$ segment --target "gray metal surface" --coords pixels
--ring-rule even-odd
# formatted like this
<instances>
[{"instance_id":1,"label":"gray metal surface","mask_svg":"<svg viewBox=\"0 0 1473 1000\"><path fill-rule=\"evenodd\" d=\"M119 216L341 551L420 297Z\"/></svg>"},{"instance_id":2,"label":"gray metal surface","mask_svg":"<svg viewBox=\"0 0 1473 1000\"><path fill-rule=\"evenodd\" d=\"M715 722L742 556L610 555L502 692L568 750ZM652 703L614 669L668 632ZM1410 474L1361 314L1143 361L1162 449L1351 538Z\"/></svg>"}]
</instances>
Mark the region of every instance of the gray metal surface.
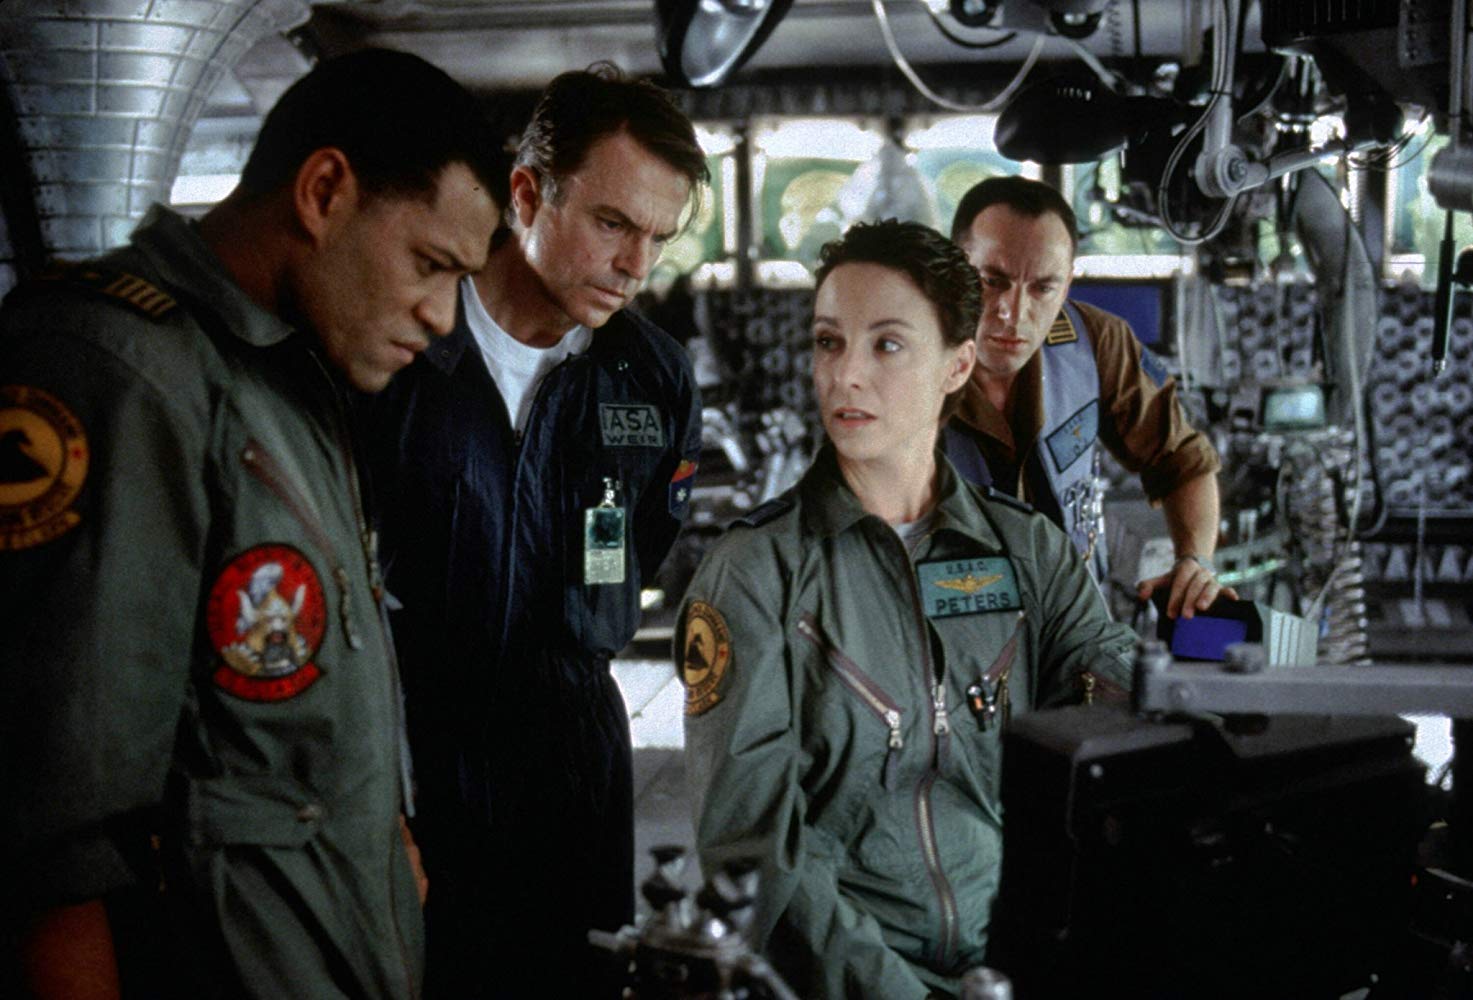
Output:
<instances>
[{"instance_id":1,"label":"gray metal surface","mask_svg":"<svg viewBox=\"0 0 1473 1000\"><path fill-rule=\"evenodd\" d=\"M1261 714L1319 714L1383 716L1404 713L1431 713L1473 719L1473 668L1384 663L1368 666L1323 666L1271 669L1259 674L1237 674L1224 671L1217 663L1175 663L1160 673L1147 673L1136 678L1135 705L1141 711Z\"/></svg>"}]
</instances>

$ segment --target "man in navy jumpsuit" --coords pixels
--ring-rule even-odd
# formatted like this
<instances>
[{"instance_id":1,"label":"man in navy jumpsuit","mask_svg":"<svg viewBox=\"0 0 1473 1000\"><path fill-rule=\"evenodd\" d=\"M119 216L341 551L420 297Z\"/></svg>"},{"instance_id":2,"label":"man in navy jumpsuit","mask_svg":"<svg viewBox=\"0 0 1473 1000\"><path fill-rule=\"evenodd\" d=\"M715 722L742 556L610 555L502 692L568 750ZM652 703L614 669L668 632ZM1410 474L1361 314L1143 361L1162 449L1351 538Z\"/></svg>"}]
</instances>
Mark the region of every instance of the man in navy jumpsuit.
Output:
<instances>
[{"instance_id":1,"label":"man in navy jumpsuit","mask_svg":"<svg viewBox=\"0 0 1473 1000\"><path fill-rule=\"evenodd\" d=\"M403 608L394 615L416 765L417 832L432 886L427 912L429 996L598 996L587 929L616 929L633 917L632 777L627 711L609 669L609 659L630 641L641 619L640 594L673 543L687 509L700 443L699 399L688 358L673 338L626 309L707 176L691 124L659 89L623 79L611 69L560 75L544 92L520 143L511 179L510 206L485 268L463 282L455 331L397 379L374 418L388 588Z\"/></svg>"}]
</instances>

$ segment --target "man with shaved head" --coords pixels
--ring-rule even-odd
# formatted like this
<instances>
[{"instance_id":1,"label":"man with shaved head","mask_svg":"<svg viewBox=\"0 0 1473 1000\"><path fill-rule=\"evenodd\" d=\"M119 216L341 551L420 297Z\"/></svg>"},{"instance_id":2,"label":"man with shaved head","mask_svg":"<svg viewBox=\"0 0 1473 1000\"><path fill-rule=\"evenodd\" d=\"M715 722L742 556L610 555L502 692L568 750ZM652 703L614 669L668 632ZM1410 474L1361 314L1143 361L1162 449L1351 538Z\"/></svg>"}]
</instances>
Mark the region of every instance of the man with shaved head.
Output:
<instances>
[{"instance_id":1,"label":"man with shaved head","mask_svg":"<svg viewBox=\"0 0 1473 1000\"><path fill-rule=\"evenodd\" d=\"M1177 397L1177 384L1119 317L1068 298L1078 240L1074 213L1064 198L1047 184L1021 177L996 177L976 184L959 202L951 235L967 254L982 281L983 305L972 384L942 438L949 456L967 478L1029 501L1069 533L1099 579L1103 579L1103 542L1098 515L1097 450L1102 444L1129 470L1139 473L1148 498L1163 508L1177 559L1169 573L1138 584L1141 598L1168 586L1167 614L1189 616L1208 607L1219 594L1237 595L1217 582L1211 560L1218 534L1217 454L1206 437L1191 427Z\"/></svg>"}]
</instances>

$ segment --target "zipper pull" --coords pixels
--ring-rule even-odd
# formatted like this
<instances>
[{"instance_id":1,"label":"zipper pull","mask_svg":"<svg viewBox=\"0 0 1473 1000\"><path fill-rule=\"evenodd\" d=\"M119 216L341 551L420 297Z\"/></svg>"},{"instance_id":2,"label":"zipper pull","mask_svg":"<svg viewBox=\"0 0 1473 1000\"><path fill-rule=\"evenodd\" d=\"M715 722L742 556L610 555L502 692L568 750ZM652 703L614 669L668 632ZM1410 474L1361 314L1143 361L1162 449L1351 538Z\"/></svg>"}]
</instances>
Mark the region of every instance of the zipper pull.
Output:
<instances>
[{"instance_id":1,"label":"zipper pull","mask_svg":"<svg viewBox=\"0 0 1473 1000\"><path fill-rule=\"evenodd\" d=\"M983 683L973 683L966 690L966 696L969 709L976 719L980 730L987 731L997 715L997 704L995 694L987 689Z\"/></svg>"},{"instance_id":2,"label":"zipper pull","mask_svg":"<svg viewBox=\"0 0 1473 1000\"><path fill-rule=\"evenodd\" d=\"M341 566L334 568L333 574L339 588L339 616L346 640L351 649L360 650L364 648L363 640L353 622L351 613L350 580L347 570Z\"/></svg>"},{"instance_id":3,"label":"zipper pull","mask_svg":"<svg viewBox=\"0 0 1473 1000\"><path fill-rule=\"evenodd\" d=\"M950 729L946 705L946 693L944 684L937 684L933 693L934 727L934 734L939 736L948 734Z\"/></svg>"},{"instance_id":4,"label":"zipper pull","mask_svg":"<svg viewBox=\"0 0 1473 1000\"><path fill-rule=\"evenodd\" d=\"M899 753L903 746L901 731L901 717L899 711L891 709L887 711L884 717L889 729L888 747L882 769L881 786L888 791L893 790L896 784Z\"/></svg>"}]
</instances>

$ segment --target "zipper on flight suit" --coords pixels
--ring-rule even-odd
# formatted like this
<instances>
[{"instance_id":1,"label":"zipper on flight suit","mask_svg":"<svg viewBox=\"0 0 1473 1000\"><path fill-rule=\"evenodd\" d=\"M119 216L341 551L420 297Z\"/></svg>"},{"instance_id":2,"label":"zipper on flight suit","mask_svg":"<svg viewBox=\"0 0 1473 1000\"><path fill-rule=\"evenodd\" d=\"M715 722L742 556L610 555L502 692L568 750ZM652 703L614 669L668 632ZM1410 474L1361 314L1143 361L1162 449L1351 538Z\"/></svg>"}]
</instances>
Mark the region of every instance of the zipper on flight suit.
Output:
<instances>
[{"instance_id":1,"label":"zipper on flight suit","mask_svg":"<svg viewBox=\"0 0 1473 1000\"><path fill-rule=\"evenodd\" d=\"M398 740L397 752L402 806L406 813L412 811L406 721L403 715L403 698L397 654L388 618L386 592L377 553L377 537L368 524L358 472L357 456L353 444L349 411L339 384L315 351L308 351L328 385L337 418L335 427L339 454L347 473L350 501L379 622L381 639L388 662L394 724ZM413 964L401 931L392 872L394 851L405 850L408 865L407 849L400 842L401 834L397 824L390 837L387 894L392 924L410 1000L419 1000L414 981ZM345 569L338 567L340 586L347 587L349 580Z\"/></svg>"},{"instance_id":2,"label":"zipper on flight suit","mask_svg":"<svg viewBox=\"0 0 1473 1000\"><path fill-rule=\"evenodd\" d=\"M812 614L804 614L797 623L797 629L819 649L845 685L857 694L866 705L888 728L888 746L882 770L882 787L889 791L893 788L899 751L903 748L901 709L858 665L826 637Z\"/></svg>"},{"instance_id":3,"label":"zipper on flight suit","mask_svg":"<svg viewBox=\"0 0 1473 1000\"><path fill-rule=\"evenodd\" d=\"M524 467L524 432L516 427L514 417L508 412L508 420L513 438L513 476L510 493L512 510L508 519L503 572L503 579L514 581L516 544L520 515L519 506L520 484ZM534 426L550 386L561 373L588 359L586 351L565 357L543 376L535 388L532 403L528 410L525 428ZM500 635L505 638L510 628L514 587L504 587L504 605L501 611Z\"/></svg>"},{"instance_id":4,"label":"zipper on flight suit","mask_svg":"<svg viewBox=\"0 0 1473 1000\"><path fill-rule=\"evenodd\" d=\"M940 861L930 793L940 774L941 763L949 740L950 726L945 701L944 677L937 677L931 656L930 625L926 617L909 554L900 538L890 529L886 534L907 570L904 574L911 598L912 610L919 628L924 690L931 694L932 730L932 765L917 784L914 797L917 827L926 866L941 906L942 934L936 950L936 961L943 966L949 965L956 946L959 921L958 905Z\"/></svg>"},{"instance_id":5,"label":"zipper on flight suit","mask_svg":"<svg viewBox=\"0 0 1473 1000\"><path fill-rule=\"evenodd\" d=\"M992 665L985 671L980 681L969 686L966 691L969 708L976 719L981 730L986 731L995 721L1005 725L1010 717L1010 699L1008 683L1012 663L1015 657L1027 612L1019 610L1012 633Z\"/></svg>"}]
</instances>

